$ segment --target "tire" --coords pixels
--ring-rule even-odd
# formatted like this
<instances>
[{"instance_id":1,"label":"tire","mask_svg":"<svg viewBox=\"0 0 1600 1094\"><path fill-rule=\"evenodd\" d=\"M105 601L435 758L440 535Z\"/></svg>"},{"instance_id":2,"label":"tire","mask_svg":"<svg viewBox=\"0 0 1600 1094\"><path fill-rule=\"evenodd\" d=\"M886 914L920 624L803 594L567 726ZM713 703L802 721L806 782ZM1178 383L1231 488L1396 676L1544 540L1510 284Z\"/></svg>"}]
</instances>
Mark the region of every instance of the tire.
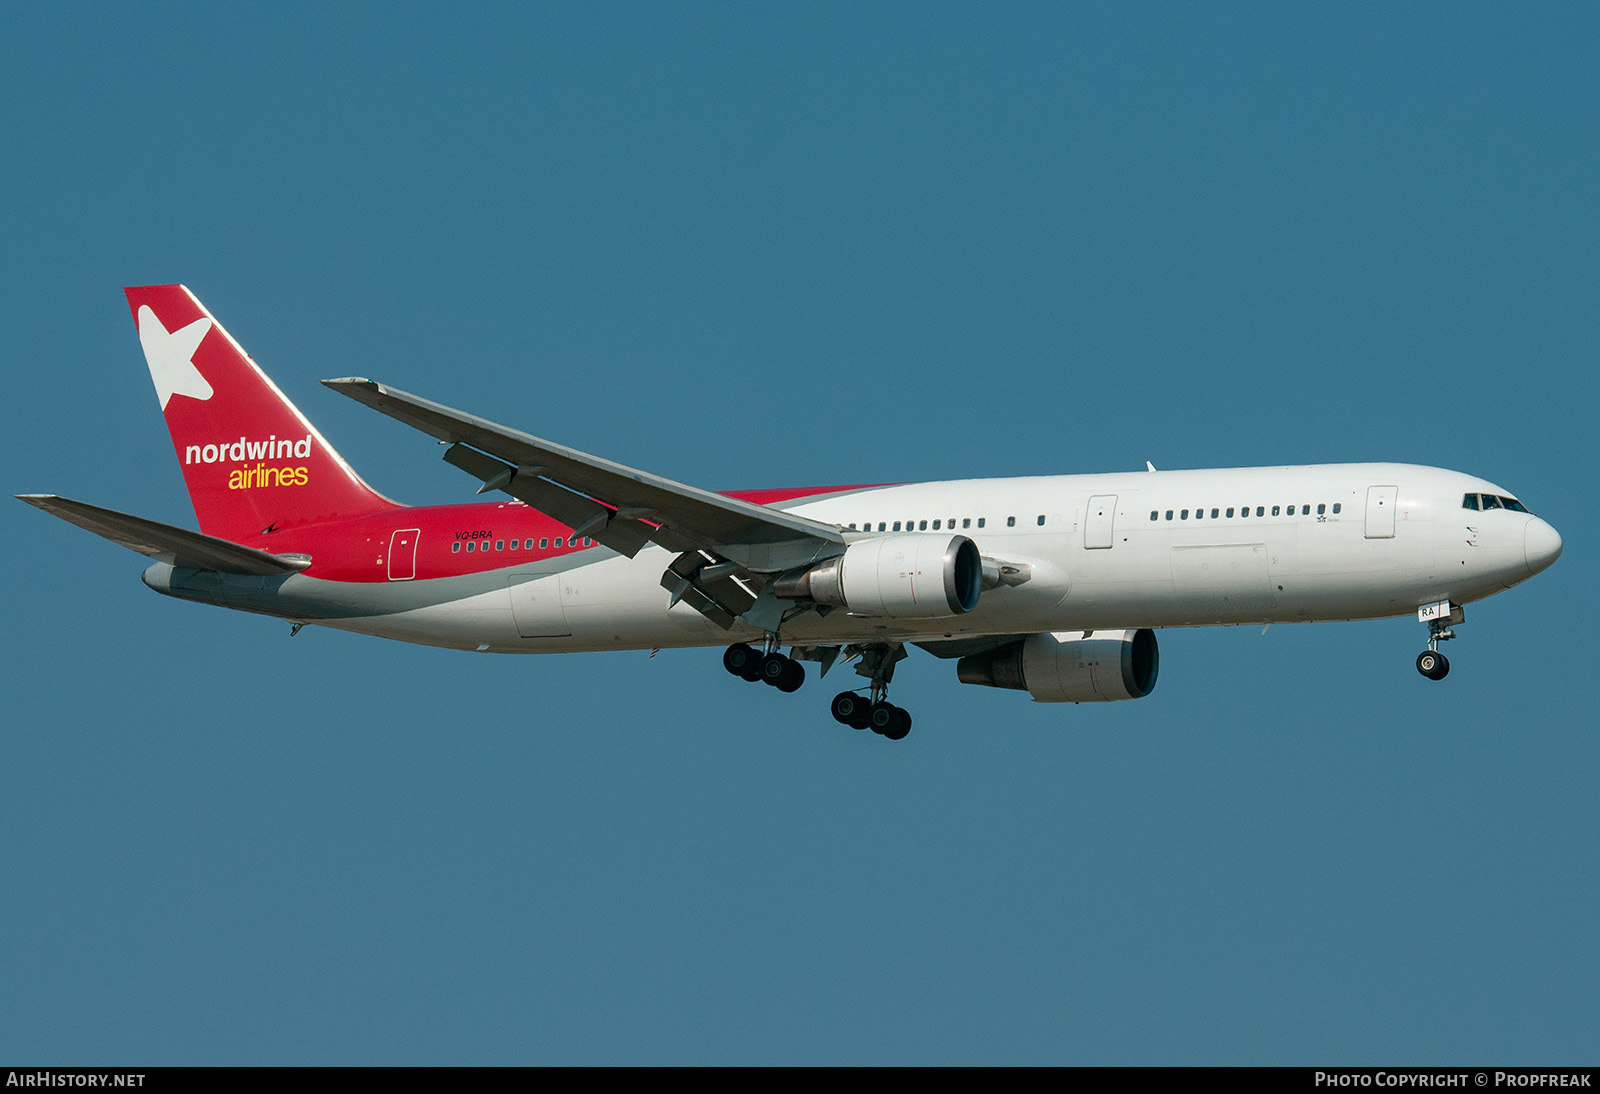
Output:
<instances>
[{"instance_id":1,"label":"tire","mask_svg":"<svg viewBox=\"0 0 1600 1094\"><path fill-rule=\"evenodd\" d=\"M760 654L746 643L736 643L725 650L723 657L724 668L731 674L747 679L753 679L749 674L752 668L760 665Z\"/></svg>"},{"instance_id":2,"label":"tire","mask_svg":"<svg viewBox=\"0 0 1600 1094\"><path fill-rule=\"evenodd\" d=\"M805 672L801 664L795 660L786 658L786 665L785 674L776 685L781 692L792 693L798 690L805 682Z\"/></svg>"},{"instance_id":3,"label":"tire","mask_svg":"<svg viewBox=\"0 0 1600 1094\"><path fill-rule=\"evenodd\" d=\"M762 657L759 663L759 677L764 683L776 687L780 687L789 674L790 660L784 655L777 653L769 653Z\"/></svg>"},{"instance_id":4,"label":"tire","mask_svg":"<svg viewBox=\"0 0 1600 1094\"><path fill-rule=\"evenodd\" d=\"M912 720L910 713L900 708L895 708L895 716L890 726L883 734L888 739L897 741L904 739L910 732Z\"/></svg>"},{"instance_id":5,"label":"tire","mask_svg":"<svg viewBox=\"0 0 1600 1094\"><path fill-rule=\"evenodd\" d=\"M830 711L835 720L842 724L856 728L865 728L856 724L865 712L866 702L856 693L847 691L836 695L830 705Z\"/></svg>"},{"instance_id":6,"label":"tire","mask_svg":"<svg viewBox=\"0 0 1600 1094\"><path fill-rule=\"evenodd\" d=\"M1418 656L1416 664L1419 673L1431 680L1441 680L1449 673L1449 661L1441 654L1435 651L1430 650L1424 652Z\"/></svg>"},{"instance_id":7,"label":"tire","mask_svg":"<svg viewBox=\"0 0 1600 1094\"><path fill-rule=\"evenodd\" d=\"M899 709L886 702L876 702L871 705L868 717L868 727L875 733L883 735L896 724L896 713Z\"/></svg>"}]
</instances>

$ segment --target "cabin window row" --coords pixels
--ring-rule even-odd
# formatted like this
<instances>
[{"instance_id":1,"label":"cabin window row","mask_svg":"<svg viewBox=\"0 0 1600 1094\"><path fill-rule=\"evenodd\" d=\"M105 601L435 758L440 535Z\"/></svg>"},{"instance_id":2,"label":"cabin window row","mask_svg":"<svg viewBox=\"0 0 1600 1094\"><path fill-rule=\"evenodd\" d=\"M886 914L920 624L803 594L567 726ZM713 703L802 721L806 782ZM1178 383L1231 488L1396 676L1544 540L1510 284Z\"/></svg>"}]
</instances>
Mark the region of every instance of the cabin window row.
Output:
<instances>
[{"instance_id":1,"label":"cabin window row","mask_svg":"<svg viewBox=\"0 0 1600 1094\"><path fill-rule=\"evenodd\" d=\"M465 549L469 554L479 549L483 552L511 550L534 550L534 538L527 539L497 540L492 543L487 540L465 542ZM594 541L591 537L573 537L569 545L565 541L566 537L556 537L553 542L554 549L562 549L566 546L575 547L591 547ZM548 537L538 539L538 550L550 549L552 540ZM452 542L452 553L460 553L463 548L463 541Z\"/></svg>"},{"instance_id":2,"label":"cabin window row","mask_svg":"<svg viewBox=\"0 0 1600 1094\"><path fill-rule=\"evenodd\" d=\"M931 521L925 519L888 522L879 520L875 525L876 531L882 532L955 530L958 525L956 517L947 520L935 519ZM854 521L848 525L848 530L874 531L874 522L868 521L858 526ZM974 528L974 518L960 518L959 528L966 530ZM1009 515L1006 519L1006 528L1016 528L1017 517ZM975 525L978 530L986 527L986 517L975 518ZM1046 526L1046 516L1041 513L1036 519L1037 526Z\"/></svg>"},{"instance_id":3,"label":"cabin window row","mask_svg":"<svg viewBox=\"0 0 1600 1094\"><path fill-rule=\"evenodd\" d=\"M1280 506L1261 506L1254 507L1254 517L1274 516L1295 516L1298 507L1299 515L1308 516L1312 514L1313 505L1307 504ZM1233 506L1227 508L1213 507L1208 510L1202 507L1193 510L1193 519L1218 519L1235 518L1236 510ZM1191 509L1175 510L1169 509L1164 512L1164 520L1190 520ZM1316 515L1320 517L1328 514L1329 506L1325 503L1315 504ZM1251 517L1251 507L1246 506L1237 508L1238 518ZM1149 518L1153 522L1163 519L1162 510L1152 510ZM1331 512L1336 515L1342 513L1342 503L1332 503Z\"/></svg>"}]
</instances>

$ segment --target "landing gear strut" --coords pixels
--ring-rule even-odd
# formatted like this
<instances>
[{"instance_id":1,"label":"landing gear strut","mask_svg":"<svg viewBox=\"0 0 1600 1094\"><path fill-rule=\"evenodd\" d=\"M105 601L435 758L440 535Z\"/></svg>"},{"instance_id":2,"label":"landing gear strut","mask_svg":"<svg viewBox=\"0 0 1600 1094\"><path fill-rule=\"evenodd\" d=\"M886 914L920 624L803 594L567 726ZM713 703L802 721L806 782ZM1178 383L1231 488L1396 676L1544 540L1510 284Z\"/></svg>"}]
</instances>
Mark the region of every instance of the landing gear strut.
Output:
<instances>
[{"instance_id":1,"label":"landing gear strut","mask_svg":"<svg viewBox=\"0 0 1600 1094\"><path fill-rule=\"evenodd\" d=\"M1438 649L1438 643L1456 637L1449 624L1464 621L1464 610L1459 606L1446 602L1424 609L1418 614L1434 612L1434 616L1428 619L1429 633L1428 648L1417 657L1416 664L1419 673L1431 680L1441 680L1449 673L1449 660Z\"/></svg>"}]
</instances>

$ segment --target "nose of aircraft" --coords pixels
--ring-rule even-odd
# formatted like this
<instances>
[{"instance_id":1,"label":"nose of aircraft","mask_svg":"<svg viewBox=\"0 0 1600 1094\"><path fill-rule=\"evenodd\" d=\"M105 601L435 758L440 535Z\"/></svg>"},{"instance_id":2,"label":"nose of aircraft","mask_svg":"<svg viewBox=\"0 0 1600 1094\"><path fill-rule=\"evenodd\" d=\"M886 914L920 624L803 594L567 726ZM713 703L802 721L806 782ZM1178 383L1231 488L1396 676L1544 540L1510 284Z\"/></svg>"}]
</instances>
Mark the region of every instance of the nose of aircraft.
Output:
<instances>
[{"instance_id":1,"label":"nose of aircraft","mask_svg":"<svg viewBox=\"0 0 1600 1094\"><path fill-rule=\"evenodd\" d=\"M1563 548L1561 536L1550 524L1538 517L1533 517L1527 523L1525 530L1525 560L1530 573L1535 574L1547 568L1561 555Z\"/></svg>"}]
</instances>

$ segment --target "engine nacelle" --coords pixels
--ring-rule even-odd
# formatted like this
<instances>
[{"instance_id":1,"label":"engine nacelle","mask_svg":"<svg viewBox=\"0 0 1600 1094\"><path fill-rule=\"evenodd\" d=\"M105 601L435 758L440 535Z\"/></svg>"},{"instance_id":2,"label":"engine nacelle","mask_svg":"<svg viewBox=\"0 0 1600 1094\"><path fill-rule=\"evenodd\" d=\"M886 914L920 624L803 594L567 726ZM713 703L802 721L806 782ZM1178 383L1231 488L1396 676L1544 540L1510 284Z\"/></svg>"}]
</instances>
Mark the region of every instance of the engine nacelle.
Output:
<instances>
[{"instance_id":1,"label":"engine nacelle","mask_svg":"<svg viewBox=\"0 0 1600 1094\"><path fill-rule=\"evenodd\" d=\"M1095 702L1141 698L1153 691L1158 673L1158 645L1153 631L1146 629L1128 631L1041 633L989 652L962 657L957 664L958 679L964 683L1028 691L1036 702Z\"/></svg>"},{"instance_id":2,"label":"engine nacelle","mask_svg":"<svg viewBox=\"0 0 1600 1094\"><path fill-rule=\"evenodd\" d=\"M977 545L967 536L915 533L876 537L851 543L844 553L797 574L786 574L773 584L776 596L843 608L857 614L902 619L938 618L965 613L975 608L982 590L983 564Z\"/></svg>"}]
</instances>

